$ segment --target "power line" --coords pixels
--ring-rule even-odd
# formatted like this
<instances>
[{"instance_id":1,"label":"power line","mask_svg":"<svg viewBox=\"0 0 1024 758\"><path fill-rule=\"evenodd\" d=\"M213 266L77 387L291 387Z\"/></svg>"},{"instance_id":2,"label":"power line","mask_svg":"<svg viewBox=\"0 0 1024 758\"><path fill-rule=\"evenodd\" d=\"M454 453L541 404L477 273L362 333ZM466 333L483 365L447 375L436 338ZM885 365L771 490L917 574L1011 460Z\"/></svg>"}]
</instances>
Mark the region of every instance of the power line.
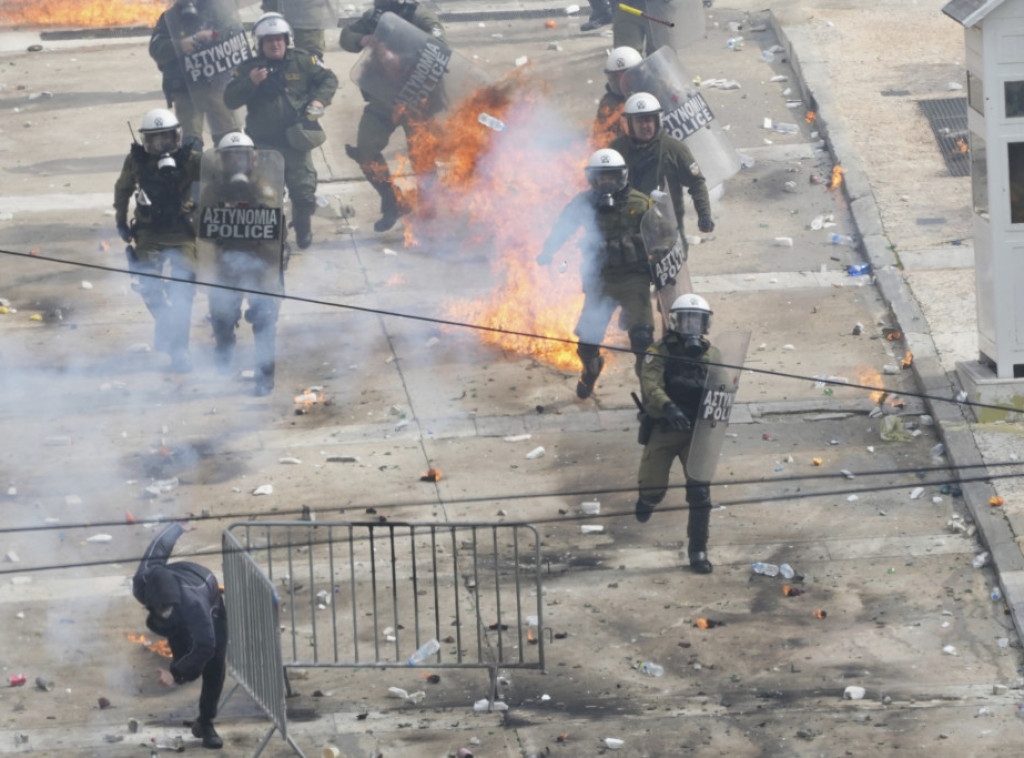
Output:
<instances>
[{"instance_id":1,"label":"power line","mask_svg":"<svg viewBox=\"0 0 1024 758\"><path fill-rule=\"evenodd\" d=\"M883 492L907 488L907 483L882 485L868 488L831 490L822 492L796 492L766 497L744 498L717 502L712 508L726 508L744 505L761 504L813 498L839 497L872 492ZM99 560L19 568L0 568L0 576L14 574L135 563L142 559L141 555ZM633 515L633 511L615 511L601 514L568 514L525 521L503 521L501 526L533 526L539 524L553 524L610 519ZM1003 474L967 478L958 480L962 483L981 483L998 479L1015 478L1021 474ZM223 556L223 550L218 552L210 551L197 551L189 553L175 553L176 558L197 558ZM350 523L384 529L405 525L410 522L363 522ZM657 506L656 513L672 513L690 510L688 505ZM311 527L329 527L331 522L296 522L296 525L307 524ZM330 544L323 540L314 540L301 543L304 547ZM438 527L452 526L452 522L435 522ZM187 520L192 519L168 519L167 522ZM274 547L269 545L259 550L268 550ZM428 527L434 524L416 522Z\"/></svg>"},{"instance_id":2,"label":"power line","mask_svg":"<svg viewBox=\"0 0 1024 758\"><path fill-rule=\"evenodd\" d=\"M587 497L637 492L637 485L626 487L598 488L510 494L481 495L456 498L439 498L399 502L345 505L324 507L309 505L293 509L279 509L259 517L278 518L289 515L302 515L308 510L343 513L357 510L427 507L442 505L464 505L485 502L499 502L538 499ZM927 468L913 467L886 470L852 471L843 470L832 473L808 474L767 478L735 479L711 482L710 487L785 484L910 474L917 476L920 484L949 484L966 481L955 475L961 471L1024 466L1024 461L1006 461L987 464L973 464ZM16 534L38 532L135 526L141 523L181 520L136 518L133 522L125 519L71 523L56 523L28 526L0 527L0 534ZM219 515L189 517L188 521L220 521L254 519L254 511L250 509ZM955 476L928 481L925 476L949 472ZM669 484L668 490L685 489L686 484ZM1001 475L1001 478L1023 477L1022 473ZM872 488L863 488L859 491L870 492Z\"/></svg>"},{"instance_id":3,"label":"power line","mask_svg":"<svg viewBox=\"0 0 1024 758\"><path fill-rule=\"evenodd\" d=\"M138 276L268 297L370 314L418 321L444 326L481 331L543 341L574 345L578 344L577 340L457 321L453 320L330 301L291 294L248 289L209 281L184 279L157 273L134 271L117 267L40 255L0 249L0 254L132 276ZM964 397L945 397L906 390L898 390L882 386L861 384L833 378L826 378L703 360L705 365L838 387L846 387L921 399L1020 414L1021 408L972 401ZM628 347L600 344L599 348L612 352L627 353L635 357L639 353ZM694 359L672 357L688 363Z\"/></svg>"}]
</instances>

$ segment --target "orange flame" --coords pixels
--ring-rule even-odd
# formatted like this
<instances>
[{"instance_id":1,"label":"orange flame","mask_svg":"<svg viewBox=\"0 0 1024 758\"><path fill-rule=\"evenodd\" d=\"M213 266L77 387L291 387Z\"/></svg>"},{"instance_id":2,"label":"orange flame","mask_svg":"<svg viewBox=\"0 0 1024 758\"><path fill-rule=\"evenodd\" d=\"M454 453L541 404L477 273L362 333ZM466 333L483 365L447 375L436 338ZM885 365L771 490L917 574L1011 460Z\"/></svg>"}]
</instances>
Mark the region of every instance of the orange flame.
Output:
<instances>
[{"instance_id":1,"label":"orange flame","mask_svg":"<svg viewBox=\"0 0 1024 758\"><path fill-rule=\"evenodd\" d=\"M844 170L841 165L836 164L833 169L831 182L828 189L835 189L841 185L844 172Z\"/></svg>"},{"instance_id":2,"label":"orange flame","mask_svg":"<svg viewBox=\"0 0 1024 758\"><path fill-rule=\"evenodd\" d=\"M162 0L116 0L112 2L72 0L5 0L0 6L0 26L27 25L39 27L79 27L92 28L113 26L117 27L136 25L153 26L168 4Z\"/></svg>"},{"instance_id":3,"label":"orange flame","mask_svg":"<svg viewBox=\"0 0 1024 758\"><path fill-rule=\"evenodd\" d=\"M874 369L866 369L861 371L858 377L858 384L869 387L876 387L880 388L872 392L868 395L873 403L881 403L885 397L886 391L882 385L882 379L880 374Z\"/></svg>"},{"instance_id":4,"label":"orange flame","mask_svg":"<svg viewBox=\"0 0 1024 758\"><path fill-rule=\"evenodd\" d=\"M725 625L722 622L704 618L697 618L694 623L699 629L709 629Z\"/></svg>"},{"instance_id":5,"label":"orange flame","mask_svg":"<svg viewBox=\"0 0 1024 758\"><path fill-rule=\"evenodd\" d=\"M816 114L812 111L807 111L805 117L805 123L814 123L817 118Z\"/></svg>"},{"instance_id":6,"label":"orange flame","mask_svg":"<svg viewBox=\"0 0 1024 758\"><path fill-rule=\"evenodd\" d=\"M126 637L128 641L145 646L149 650L156 653L160 656L170 658L172 654L170 647L166 640L150 641L143 635L134 634L128 633Z\"/></svg>"},{"instance_id":7,"label":"orange flame","mask_svg":"<svg viewBox=\"0 0 1024 758\"><path fill-rule=\"evenodd\" d=\"M965 143L963 139L958 139L956 143L956 149L952 152L957 153L967 153L969 149L967 144Z\"/></svg>"},{"instance_id":8,"label":"orange flame","mask_svg":"<svg viewBox=\"0 0 1024 758\"><path fill-rule=\"evenodd\" d=\"M905 356L901 361L901 368L906 369L911 367L913 362L913 356L911 351L907 349Z\"/></svg>"},{"instance_id":9,"label":"orange flame","mask_svg":"<svg viewBox=\"0 0 1024 758\"><path fill-rule=\"evenodd\" d=\"M319 403L322 404L326 402L324 392L318 388L304 389L302 393L294 397L295 409L296 414L301 415L307 413L311 410L312 406Z\"/></svg>"},{"instance_id":10,"label":"orange flame","mask_svg":"<svg viewBox=\"0 0 1024 758\"><path fill-rule=\"evenodd\" d=\"M446 303L449 318L502 331L480 331L482 341L519 355L528 355L561 369L575 369L578 365L573 327L584 302L573 256L567 255L571 242L560 251L555 265L543 268L534 261L560 210L583 185L583 166L590 151L583 137L552 146L532 138L540 131L533 120L543 118L541 86L526 79L522 71L515 71L496 84L479 87L439 123L415 132L409 143L409 162L417 168L416 213L406 217L406 241L440 239L444 250L463 248L494 250L492 294L473 301L462 300ZM505 130L497 133L478 122L479 114L487 113L506 124ZM566 341L541 340L506 332L552 336ZM458 208L458 218L445 217L442 208ZM432 203L434 192L445 202ZM459 238L453 241L453 230L458 230Z\"/></svg>"},{"instance_id":11,"label":"orange flame","mask_svg":"<svg viewBox=\"0 0 1024 758\"><path fill-rule=\"evenodd\" d=\"M442 472L438 469L434 468L430 468L427 472L420 477L420 481L435 482L439 481L442 477Z\"/></svg>"}]
</instances>

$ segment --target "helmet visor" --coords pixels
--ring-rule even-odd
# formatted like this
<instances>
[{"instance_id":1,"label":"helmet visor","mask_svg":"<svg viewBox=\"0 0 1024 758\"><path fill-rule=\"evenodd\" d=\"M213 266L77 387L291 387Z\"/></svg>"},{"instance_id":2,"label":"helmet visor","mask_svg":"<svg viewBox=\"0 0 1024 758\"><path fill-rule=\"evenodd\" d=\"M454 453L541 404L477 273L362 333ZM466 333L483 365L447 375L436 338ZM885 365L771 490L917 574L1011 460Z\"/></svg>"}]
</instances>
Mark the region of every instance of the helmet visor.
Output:
<instances>
[{"instance_id":1,"label":"helmet visor","mask_svg":"<svg viewBox=\"0 0 1024 758\"><path fill-rule=\"evenodd\" d=\"M670 322L672 331L685 336L700 336L706 334L710 325L710 313L698 310L673 310L670 315Z\"/></svg>"},{"instance_id":2,"label":"helmet visor","mask_svg":"<svg viewBox=\"0 0 1024 758\"><path fill-rule=\"evenodd\" d=\"M181 131L180 127L167 130L147 132L143 134L143 140L144 148L148 154L159 155L175 152L180 146L181 142Z\"/></svg>"}]
</instances>

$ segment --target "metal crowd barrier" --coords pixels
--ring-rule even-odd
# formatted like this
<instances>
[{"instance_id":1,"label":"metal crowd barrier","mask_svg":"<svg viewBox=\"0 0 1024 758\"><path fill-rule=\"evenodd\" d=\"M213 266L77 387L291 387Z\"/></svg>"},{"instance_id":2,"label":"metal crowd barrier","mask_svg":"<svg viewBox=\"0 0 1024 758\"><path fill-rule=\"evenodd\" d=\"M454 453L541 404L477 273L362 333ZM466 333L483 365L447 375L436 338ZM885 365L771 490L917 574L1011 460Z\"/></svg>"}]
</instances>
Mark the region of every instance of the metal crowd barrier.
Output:
<instances>
[{"instance_id":1,"label":"metal crowd barrier","mask_svg":"<svg viewBox=\"0 0 1024 758\"><path fill-rule=\"evenodd\" d=\"M272 726L259 745L253 757L259 756L276 729L301 757L302 752L287 732L286 703L286 685L279 639L279 615L280 599L270 579L228 530L222 535L224 595L228 621L227 667L236 683L244 688L272 722ZM233 693L233 688L224 701Z\"/></svg>"},{"instance_id":2,"label":"metal crowd barrier","mask_svg":"<svg viewBox=\"0 0 1024 758\"><path fill-rule=\"evenodd\" d=\"M440 641L440 649L422 663L431 668L487 669L490 674L489 702L495 703L498 669L544 669L544 631L539 534L528 524L257 521L231 524L224 533L225 588L229 625L228 663L232 674L257 701L274 724L263 745L276 727L289 742L282 703L289 692L287 668L335 667L354 668L406 666L415 651L430 640Z\"/></svg>"}]
</instances>

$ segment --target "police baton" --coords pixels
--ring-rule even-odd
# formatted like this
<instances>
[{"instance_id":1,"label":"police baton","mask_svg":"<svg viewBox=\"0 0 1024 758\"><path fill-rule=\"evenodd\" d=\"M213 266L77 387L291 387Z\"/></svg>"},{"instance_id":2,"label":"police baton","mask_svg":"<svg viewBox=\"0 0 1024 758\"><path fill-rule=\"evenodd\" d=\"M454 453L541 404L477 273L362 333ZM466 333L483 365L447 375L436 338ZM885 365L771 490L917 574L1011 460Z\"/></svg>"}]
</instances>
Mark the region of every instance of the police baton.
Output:
<instances>
[{"instance_id":1,"label":"police baton","mask_svg":"<svg viewBox=\"0 0 1024 758\"><path fill-rule=\"evenodd\" d=\"M659 18L648 14L641 10L625 4L619 3L618 8L625 12L669 27L674 27L676 23Z\"/></svg>"}]
</instances>

